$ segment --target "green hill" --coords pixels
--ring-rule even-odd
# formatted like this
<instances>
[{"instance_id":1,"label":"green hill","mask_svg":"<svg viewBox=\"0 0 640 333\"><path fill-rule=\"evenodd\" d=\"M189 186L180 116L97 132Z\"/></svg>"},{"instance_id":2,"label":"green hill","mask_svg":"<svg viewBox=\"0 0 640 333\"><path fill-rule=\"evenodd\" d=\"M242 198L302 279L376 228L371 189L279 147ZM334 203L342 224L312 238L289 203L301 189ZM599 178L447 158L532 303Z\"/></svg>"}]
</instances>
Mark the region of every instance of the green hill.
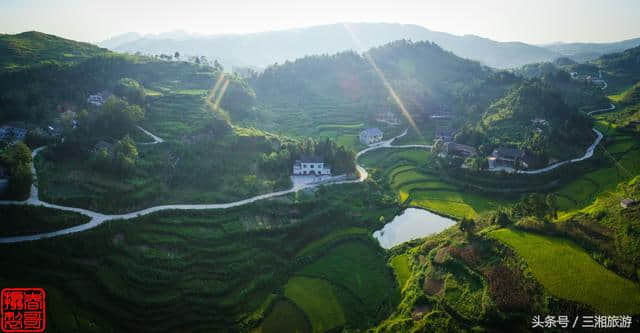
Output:
<instances>
[{"instance_id":1,"label":"green hill","mask_svg":"<svg viewBox=\"0 0 640 333\"><path fill-rule=\"evenodd\" d=\"M640 81L640 46L629 49L622 52L609 54L603 56L595 60L593 64L598 66L605 74L605 78L609 84L609 88L614 91L621 91L634 84L635 82Z\"/></svg>"},{"instance_id":2,"label":"green hill","mask_svg":"<svg viewBox=\"0 0 640 333\"><path fill-rule=\"evenodd\" d=\"M14 70L46 62L58 62L62 63L77 62L97 55L111 53L107 50L88 43L78 42L47 34L35 31L30 31L14 35L4 34L0 35L0 70Z\"/></svg>"}]
</instances>

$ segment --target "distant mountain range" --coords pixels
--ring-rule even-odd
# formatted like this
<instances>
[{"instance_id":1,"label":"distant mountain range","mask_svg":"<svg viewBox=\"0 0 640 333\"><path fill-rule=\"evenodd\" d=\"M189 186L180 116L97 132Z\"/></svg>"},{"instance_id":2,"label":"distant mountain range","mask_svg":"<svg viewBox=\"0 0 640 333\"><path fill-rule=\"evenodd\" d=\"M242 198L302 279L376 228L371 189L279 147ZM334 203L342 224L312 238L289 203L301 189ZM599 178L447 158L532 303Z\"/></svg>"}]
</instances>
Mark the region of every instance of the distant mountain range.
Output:
<instances>
[{"instance_id":1,"label":"distant mountain range","mask_svg":"<svg viewBox=\"0 0 640 333\"><path fill-rule=\"evenodd\" d=\"M485 65L497 68L511 68L537 62L551 61L562 56L576 57L578 61L592 60L607 52L614 52L640 45L640 39L614 43L592 44L583 44L577 43L540 46L517 42L499 42L473 35L460 36L442 32L433 31L417 25L410 25L383 23L349 23L316 26L312 27L259 33L234 35L191 35L180 31L166 34L141 36L135 33L129 33L112 38L98 45L122 52L140 52L150 54L172 54L177 51L184 56L205 56L211 60L217 60L226 66L241 66L262 67L315 54L330 54L347 50L363 50L382 45L395 40L406 39L417 41L425 40L434 42L459 56L478 61Z\"/></svg>"},{"instance_id":2,"label":"distant mountain range","mask_svg":"<svg viewBox=\"0 0 640 333\"><path fill-rule=\"evenodd\" d=\"M593 60L605 54L620 52L640 45L640 38L634 38L617 42L605 43L556 43L548 45L543 45L545 48L557 53L559 53L576 61L583 62Z\"/></svg>"}]
</instances>

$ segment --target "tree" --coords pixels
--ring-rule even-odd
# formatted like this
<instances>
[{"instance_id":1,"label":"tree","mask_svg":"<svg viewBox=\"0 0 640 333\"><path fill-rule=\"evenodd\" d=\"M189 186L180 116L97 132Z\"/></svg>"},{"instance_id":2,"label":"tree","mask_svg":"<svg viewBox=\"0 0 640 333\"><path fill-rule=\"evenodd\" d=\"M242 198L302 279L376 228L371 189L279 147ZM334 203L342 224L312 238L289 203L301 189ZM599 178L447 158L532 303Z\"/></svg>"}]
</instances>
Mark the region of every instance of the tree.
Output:
<instances>
[{"instance_id":1,"label":"tree","mask_svg":"<svg viewBox=\"0 0 640 333\"><path fill-rule=\"evenodd\" d=\"M461 221L459 222L458 226L460 230L464 233L465 233L466 237L471 237L475 228L476 224L474 220L469 218L463 217Z\"/></svg>"},{"instance_id":2,"label":"tree","mask_svg":"<svg viewBox=\"0 0 640 333\"><path fill-rule=\"evenodd\" d=\"M32 162L31 151L24 143L20 142L7 148L0 155L0 163L8 169L9 179L8 196L15 199L23 200L28 198L32 182L31 168L30 163Z\"/></svg>"},{"instance_id":3,"label":"tree","mask_svg":"<svg viewBox=\"0 0 640 333\"><path fill-rule=\"evenodd\" d=\"M555 193L550 193L552 194L547 195L546 200L547 207L553 219L557 219L557 197Z\"/></svg>"},{"instance_id":4,"label":"tree","mask_svg":"<svg viewBox=\"0 0 640 333\"><path fill-rule=\"evenodd\" d=\"M144 118L144 111L139 105L131 105L124 100L111 96L102 107L100 113L99 118L95 125L102 127L100 128L107 133L104 133L111 136L121 135L133 127L136 123Z\"/></svg>"},{"instance_id":5,"label":"tree","mask_svg":"<svg viewBox=\"0 0 640 333\"><path fill-rule=\"evenodd\" d=\"M174 54L175 59L179 60L178 59L180 58L180 54L177 50Z\"/></svg>"},{"instance_id":6,"label":"tree","mask_svg":"<svg viewBox=\"0 0 640 333\"><path fill-rule=\"evenodd\" d=\"M118 95L126 99L128 103L133 104L137 104L142 105L146 98L146 93L144 87L137 81L133 79L129 78L121 78L117 83L113 91Z\"/></svg>"},{"instance_id":7,"label":"tree","mask_svg":"<svg viewBox=\"0 0 640 333\"><path fill-rule=\"evenodd\" d=\"M138 155L138 151L136 146L134 142L129 135L127 135L117 142L116 143L113 148L113 161L114 167L118 170L122 172L127 172L132 170L136 162Z\"/></svg>"},{"instance_id":8,"label":"tree","mask_svg":"<svg viewBox=\"0 0 640 333\"><path fill-rule=\"evenodd\" d=\"M18 164L10 173L10 178L9 182L8 191L12 197L23 200L27 199L29 196L32 183L33 180L32 177L31 169L29 164Z\"/></svg>"}]
</instances>

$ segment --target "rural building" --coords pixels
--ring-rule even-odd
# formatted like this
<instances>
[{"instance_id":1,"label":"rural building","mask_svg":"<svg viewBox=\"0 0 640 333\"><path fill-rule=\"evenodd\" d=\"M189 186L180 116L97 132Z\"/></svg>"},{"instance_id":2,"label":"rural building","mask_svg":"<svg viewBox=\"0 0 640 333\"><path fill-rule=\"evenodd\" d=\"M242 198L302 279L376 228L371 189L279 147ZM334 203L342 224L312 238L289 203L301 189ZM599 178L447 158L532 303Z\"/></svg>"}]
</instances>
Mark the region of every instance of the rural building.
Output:
<instances>
[{"instance_id":1,"label":"rural building","mask_svg":"<svg viewBox=\"0 0 640 333\"><path fill-rule=\"evenodd\" d=\"M87 103L91 104L95 106L101 106L104 104L104 100L102 96L98 94L94 95L89 95L88 100L87 98Z\"/></svg>"},{"instance_id":2,"label":"rural building","mask_svg":"<svg viewBox=\"0 0 640 333\"><path fill-rule=\"evenodd\" d=\"M96 94L89 95L87 99L87 103L91 104L98 107L103 105L107 99L113 95L109 92L105 90Z\"/></svg>"},{"instance_id":3,"label":"rural building","mask_svg":"<svg viewBox=\"0 0 640 333\"><path fill-rule=\"evenodd\" d=\"M314 175L318 176L327 175L331 176L331 170L327 164L326 166L324 162L321 157L311 156L304 156L297 160L296 160L293 166L293 175Z\"/></svg>"},{"instance_id":4,"label":"rural building","mask_svg":"<svg viewBox=\"0 0 640 333\"><path fill-rule=\"evenodd\" d=\"M452 142L447 142L444 146L444 152L448 155L452 155L464 157L464 158L472 156L477 155L477 149L471 146L467 145L459 144Z\"/></svg>"},{"instance_id":5,"label":"rural building","mask_svg":"<svg viewBox=\"0 0 640 333\"><path fill-rule=\"evenodd\" d=\"M531 120L532 123L536 125L541 125L546 126L548 125L548 121L546 119L540 118L535 118Z\"/></svg>"},{"instance_id":6,"label":"rural building","mask_svg":"<svg viewBox=\"0 0 640 333\"><path fill-rule=\"evenodd\" d=\"M638 202L637 201L630 198L625 198L620 202L620 206L625 209L628 208L635 206Z\"/></svg>"},{"instance_id":7,"label":"rural building","mask_svg":"<svg viewBox=\"0 0 640 333\"><path fill-rule=\"evenodd\" d=\"M21 141L25 139L27 132L27 130L22 128L10 126L4 126L0 127L0 140L15 141Z\"/></svg>"},{"instance_id":8,"label":"rural building","mask_svg":"<svg viewBox=\"0 0 640 333\"><path fill-rule=\"evenodd\" d=\"M376 114L376 121L386 123L392 125L399 125L400 123L398 119L392 112L388 111L386 112L380 112Z\"/></svg>"},{"instance_id":9,"label":"rural building","mask_svg":"<svg viewBox=\"0 0 640 333\"><path fill-rule=\"evenodd\" d=\"M453 138L457 132L457 130L446 127L437 127L435 133L435 137L434 141L437 140L441 140L444 142L449 142L453 140Z\"/></svg>"},{"instance_id":10,"label":"rural building","mask_svg":"<svg viewBox=\"0 0 640 333\"><path fill-rule=\"evenodd\" d=\"M489 166L489 169L504 168L516 168L516 164L517 162L519 167L528 168L526 153L522 150L518 149L506 148L498 148L493 151L491 155L487 158Z\"/></svg>"},{"instance_id":11,"label":"rural building","mask_svg":"<svg viewBox=\"0 0 640 333\"><path fill-rule=\"evenodd\" d=\"M377 128L370 128L362 131L359 136L360 142L365 145L368 145L379 142L381 141L383 137L383 133L380 129L376 127Z\"/></svg>"},{"instance_id":12,"label":"rural building","mask_svg":"<svg viewBox=\"0 0 640 333\"><path fill-rule=\"evenodd\" d=\"M113 145L105 141L103 141L101 140L95 144L93 148L93 152L97 152L96 153L102 150L102 149L106 149L109 154L112 152L113 146Z\"/></svg>"}]
</instances>

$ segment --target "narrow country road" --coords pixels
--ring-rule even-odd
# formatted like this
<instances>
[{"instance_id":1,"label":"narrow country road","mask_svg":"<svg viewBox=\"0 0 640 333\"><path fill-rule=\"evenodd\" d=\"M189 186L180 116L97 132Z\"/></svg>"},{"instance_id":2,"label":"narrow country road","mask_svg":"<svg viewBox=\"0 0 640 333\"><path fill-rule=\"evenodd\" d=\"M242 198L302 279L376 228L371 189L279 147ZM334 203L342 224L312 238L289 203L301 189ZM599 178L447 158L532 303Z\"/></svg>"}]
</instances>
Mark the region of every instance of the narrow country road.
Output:
<instances>
[{"instance_id":1,"label":"narrow country road","mask_svg":"<svg viewBox=\"0 0 640 333\"><path fill-rule=\"evenodd\" d=\"M90 221L84 224L51 232L20 236L4 237L0 238L0 243L15 243L43 239L80 232L94 228L105 222L113 220L125 220L165 210L192 210L225 209L253 203L257 201L293 193L304 189L313 188L322 185L332 185L362 182L368 178L368 173L364 168L356 163L356 167L360 175L358 179L333 181L329 179L319 183L312 183L302 184L292 187L291 189L268 193L233 202L213 204L190 204L160 205L129 213L108 215L85 209L58 205L45 202L39 199L37 184L37 172L32 162L31 170L34 177L30 197L24 201L0 201L0 205L27 205L40 206L78 213L90 217ZM431 148L431 145L412 145L392 146L391 144L394 140L407 134L407 129L399 135L390 139L371 146L357 153L356 159L365 153L376 149L385 148ZM155 140L149 144L157 144L165 141L140 127L139 128ZM34 159L45 147L39 147L31 153ZM339 176L334 178L339 180Z\"/></svg>"},{"instance_id":2,"label":"narrow country road","mask_svg":"<svg viewBox=\"0 0 640 333\"><path fill-rule=\"evenodd\" d=\"M339 176L330 178L319 183L310 183L294 185L291 189L268 193L233 202L212 204L180 204L155 206L129 213L108 215L85 209L58 205L45 202L39 199L37 184L37 174L33 162L31 167L34 180L29 198L24 201L0 201L0 205L27 205L40 206L78 213L90 217L90 221L84 224L51 232L23 236L1 237L0 243L15 243L43 239L85 231L96 227L107 221L132 219L141 216L165 210L192 210L225 209L249 204L258 201L288 194L322 185L333 185L364 182L368 177L368 173L357 161L359 157L368 152L383 148L395 148L399 149L416 148L431 149L432 145L421 145L417 144L392 146L393 141L406 135L409 129L405 129L402 133L390 139L369 146L356 154L356 168L361 176L357 179L341 180ZM581 157L556 163L545 168L534 170L518 170L519 174L538 174L550 171L565 164L578 162L592 157L595 149L603 137L602 133L594 128L593 131L597 134L597 138ZM163 139L142 128L137 127L152 138L154 142L144 143L148 145L162 143ZM597 113L614 110L615 106L611 104L609 108L593 111L587 114L592 115ZM45 147L39 147L31 153L34 159Z\"/></svg>"}]
</instances>

